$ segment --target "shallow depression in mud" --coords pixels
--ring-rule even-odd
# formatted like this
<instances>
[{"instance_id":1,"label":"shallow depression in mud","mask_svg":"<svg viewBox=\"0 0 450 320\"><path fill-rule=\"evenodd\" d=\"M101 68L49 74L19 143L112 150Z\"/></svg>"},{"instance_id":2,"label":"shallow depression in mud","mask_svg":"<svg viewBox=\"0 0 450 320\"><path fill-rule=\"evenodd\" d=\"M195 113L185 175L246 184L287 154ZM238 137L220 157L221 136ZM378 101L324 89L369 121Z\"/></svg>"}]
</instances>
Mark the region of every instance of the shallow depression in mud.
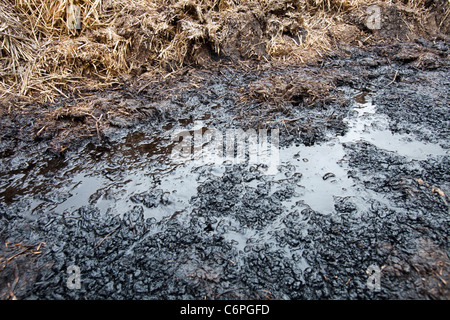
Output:
<instances>
[{"instance_id":1,"label":"shallow depression in mud","mask_svg":"<svg viewBox=\"0 0 450 320\"><path fill-rule=\"evenodd\" d=\"M291 173L301 173L302 177L296 184L298 196L294 199L300 200L314 210L324 213L330 213L334 211L335 197L349 197L364 207L364 199L375 199L383 201L376 193L368 190L354 181L349 173L351 169L348 165L345 148L346 144L366 142L373 145L377 148L405 158L405 162L424 160L431 157L447 156L448 152L438 144L423 142L411 134L393 134L388 128L389 120L386 115L378 114L370 96L366 95L361 100L361 95L357 95L351 112L345 121L348 126L348 130L344 136L329 136L326 142L311 146L294 146L281 149L280 154L281 168L292 166ZM275 179L283 180L282 175L277 175Z\"/></svg>"},{"instance_id":2,"label":"shallow depression in mud","mask_svg":"<svg viewBox=\"0 0 450 320\"><path fill-rule=\"evenodd\" d=\"M309 232L316 232L314 224L307 223L315 213L336 218L343 213L357 219L364 213L373 209L374 202L391 210L406 211L390 198L366 186L355 177L348 150L349 146L363 146L367 144L378 150L391 154L406 164L414 165L417 161L448 156L448 152L441 145L420 141L412 134L393 134L389 128L389 118L378 111L369 94L356 97L344 120L348 130L342 136L329 133L324 142L310 146L300 145L283 146L278 149L275 173L265 170L267 163L252 164L246 163L233 164L226 160L205 163L195 159L179 162L173 156L174 146L178 143L180 134L193 137L197 133L203 134L213 129L209 114L184 119L174 124L163 124L161 129L143 125L133 130L124 130L102 145L88 144L77 153L68 154L64 159L34 162L1 176L0 197L9 204L19 201L26 204L21 210L23 216L44 217L49 213L71 217L80 212L97 210L100 215L114 217L142 211L143 218L158 225L126 248L126 255L140 250L140 244L150 240L160 231L165 232L174 222L191 229L193 223L201 227L194 232L205 232L210 239L220 239L231 246L228 251L234 254L228 261L233 265L245 266L255 252L261 252L262 248L271 248L267 253L274 254L300 274L311 269L311 257L303 255L308 243L300 245L298 239L306 239ZM114 233L117 228L105 234L100 243ZM223 252L214 256L224 260ZM188 274L193 274L187 264Z\"/></svg>"},{"instance_id":3,"label":"shallow depression in mud","mask_svg":"<svg viewBox=\"0 0 450 320\"><path fill-rule=\"evenodd\" d=\"M233 167L227 162L204 163L196 161L185 161L181 163L174 160L172 153L176 136L181 132L192 134L197 131L204 132L208 130L202 120L210 118L209 113L195 121L191 117L186 121L180 121L181 127L163 126L166 130L150 133L150 129L143 127L136 131L124 133L107 145L100 146L89 144L77 154L65 159L29 165L27 168L4 175L1 195L4 201L13 201L12 192L30 197L30 208L32 212L50 210L63 214L87 205L95 206L104 214L122 214L136 206L142 206L146 218L160 219L177 213L192 211L191 198L197 195L197 189L204 181L221 178L226 168ZM388 116L377 113L370 96L364 92L355 97L353 107L345 121L349 129L344 136L328 136L326 142L310 146L280 147L276 174L268 174L261 171L262 179L241 182L256 189L261 182L272 184L273 193L279 186L288 185L293 191L293 195L283 203L287 207L301 204L322 213L333 213L336 197L350 197L364 207L364 199L376 197L375 193L363 188L352 179L346 159L345 145L364 141L384 150L405 158L406 162L447 155L447 151L439 145L420 141L411 134L394 134L388 129L389 121ZM244 170L260 170L247 164Z\"/></svg>"}]
</instances>

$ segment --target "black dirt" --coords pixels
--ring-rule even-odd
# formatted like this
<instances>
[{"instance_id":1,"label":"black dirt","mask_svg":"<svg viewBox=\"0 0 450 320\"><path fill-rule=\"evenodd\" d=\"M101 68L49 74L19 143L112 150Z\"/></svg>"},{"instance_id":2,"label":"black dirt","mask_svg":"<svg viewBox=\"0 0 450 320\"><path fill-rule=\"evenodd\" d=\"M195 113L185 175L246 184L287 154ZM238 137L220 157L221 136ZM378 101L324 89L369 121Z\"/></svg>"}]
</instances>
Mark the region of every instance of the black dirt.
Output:
<instances>
[{"instance_id":1,"label":"black dirt","mask_svg":"<svg viewBox=\"0 0 450 320\"><path fill-rule=\"evenodd\" d=\"M193 74L180 75L179 79L151 85L135 95L136 105L146 105L153 110L147 118L131 124L120 118L113 119L118 128L104 133L101 142L94 137L62 154L48 151L45 141L25 141L12 134L2 136L0 184L0 293L2 298L37 299L421 299L450 299L449 221L449 114L450 81L447 42L422 40L413 43L357 48L341 48L342 53L306 67L284 68L267 67L245 72L224 65L220 70L195 70L200 82L194 87L186 89ZM199 128L225 130L235 128L279 128L281 157L277 176L266 175L260 166L246 164L202 165L174 165L169 156L173 146L171 135L178 130L193 132ZM383 129L392 137L408 138L410 142L432 147L440 152L426 154L405 154L381 147L378 140L362 139L340 142L352 129L351 121L357 121L358 106L373 102L375 120L363 130L369 134ZM374 265L381 269L381 285L379 291L368 288L368 268ZM81 289L70 289L67 269L74 264L80 268ZM331 199L321 207L307 202L311 194ZM342 152L342 157L321 152L321 147ZM331 166L319 167L318 158ZM117 93L98 93L113 96Z\"/></svg>"}]
</instances>

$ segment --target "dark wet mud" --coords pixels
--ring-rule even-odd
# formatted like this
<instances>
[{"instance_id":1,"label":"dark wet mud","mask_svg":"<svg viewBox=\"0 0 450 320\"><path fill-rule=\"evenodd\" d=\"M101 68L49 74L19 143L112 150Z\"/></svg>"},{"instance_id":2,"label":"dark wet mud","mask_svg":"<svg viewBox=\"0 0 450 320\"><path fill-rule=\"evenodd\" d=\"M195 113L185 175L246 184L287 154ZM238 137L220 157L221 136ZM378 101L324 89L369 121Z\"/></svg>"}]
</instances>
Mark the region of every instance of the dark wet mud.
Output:
<instances>
[{"instance_id":1,"label":"dark wet mud","mask_svg":"<svg viewBox=\"0 0 450 320\"><path fill-rule=\"evenodd\" d=\"M342 48L344 55L327 58L320 63L297 69L269 68L245 72L226 67L217 71L197 71L201 84L186 91L187 76L165 92L151 86L140 93L139 100L151 99L156 111L149 119L107 132L101 141L89 139L76 149L59 156L46 151L42 144L2 139L0 185L0 243L2 250L0 287L2 298L41 299L410 299L448 299L450 275L449 244L449 107L450 81L447 43L422 41L415 43L362 49ZM275 174L267 174L262 165L173 161L174 134L201 132L213 129L223 132L238 128L247 129L280 129L279 163ZM70 289L68 267L79 266L81 285L79 289ZM371 265L380 269L380 287L372 291L368 285ZM269 90L274 83L286 91ZM413 55L418 49L424 55Z\"/></svg>"}]
</instances>

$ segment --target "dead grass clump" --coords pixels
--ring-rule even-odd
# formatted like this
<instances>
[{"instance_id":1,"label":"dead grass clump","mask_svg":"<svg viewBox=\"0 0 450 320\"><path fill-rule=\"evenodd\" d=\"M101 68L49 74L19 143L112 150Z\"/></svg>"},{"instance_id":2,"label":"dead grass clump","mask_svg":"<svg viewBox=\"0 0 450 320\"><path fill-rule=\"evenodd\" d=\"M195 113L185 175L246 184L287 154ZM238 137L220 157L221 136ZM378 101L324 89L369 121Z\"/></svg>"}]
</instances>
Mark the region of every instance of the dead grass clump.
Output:
<instances>
[{"instance_id":1,"label":"dead grass clump","mask_svg":"<svg viewBox=\"0 0 450 320\"><path fill-rule=\"evenodd\" d=\"M284 5L288 9L281 15L274 14L268 22L268 29L270 38L267 44L267 52L273 57L280 58L284 60L303 62L316 58L330 51L334 50L336 39L340 41L350 42L359 36L358 32L352 32L351 36L345 35L347 25L344 21L343 16L347 11L360 11L360 6L366 2L363 0L308 0L304 1L293 2L294 4ZM283 0L272 0L270 3L277 1ZM333 32L338 29L340 32Z\"/></svg>"},{"instance_id":2,"label":"dead grass clump","mask_svg":"<svg viewBox=\"0 0 450 320\"><path fill-rule=\"evenodd\" d=\"M1 44L0 55L0 64L1 70L0 72L1 86L6 89L12 88L15 92L22 90L14 90L20 88L20 83L27 83L26 79L29 73L26 64L36 59L36 55L38 44L31 31L26 28L24 24L11 8L4 6L0 6L0 40Z\"/></svg>"},{"instance_id":3,"label":"dead grass clump","mask_svg":"<svg viewBox=\"0 0 450 320\"><path fill-rule=\"evenodd\" d=\"M348 18L351 14L363 17L365 13L364 8L373 2L366 0L136 0L129 1L110 0L5 0L0 3L0 64L2 68L0 76L0 98L12 93L25 97L35 96L40 99L51 99L56 95L67 95L77 90L90 80L105 85L124 75L139 75L144 72L157 74L171 72L189 64L209 65L212 57L226 57L233 61L248 59L265 61L271 59L292 63L303 62L335 49L336 43L351 42L362 36L367 37L365 29ZM409 9L407 15L424 11L429 2L421 0L397 0ZM411 24L406 27L415 31L413 24L423 21L408 18ZM385 27L385 33L379 32L383 36L396 31ZM378 0L374 3L387 6L387 1ZM445 22L445 16L438 24Z\"/></svg>"},{"instance_id":4,"label":"dead grass clump","mask_svg":"<svg viewBox=\"0 0 450 320\"><path fill-rule=\"evenodd\" d=\"M113 33L100 34L105 39L102 41L93 41L87 37L67 38L54 44L49 46L44 52L39 62L40 67L44 69L47 74L57 74L84 77L92 77L109 78L128 71L127 61L129 46L129 42Z\"/></svg>"},{"instance_id":5,"label":"dead grass clump","mask_svg":"<svg viewBox=\"0 0 450 320\"><path fill-rule=\"evenodd\" d=\"M305 0L305 7L308 11L315 10L321 10L321 11L337 13L344 11L347 11L351 9L357 8L363 1L359 0Z\"/></svg>"},{"instance_id":6,"label":"dead grass clump","mask_svg":"<svg viewBox=\"0 0 450 320\"><path fill-rule=\"evenodd\" d=\"M75 18L77 7L80 14L82 31L94 29L102 25L101 17L102 11L102 0L8 0L16 11L20 14L30 23L34 33L36 34L40 33L43 37L54 36L59 36L77 32L77 28L72 24Z\"/></svg>"},{"instance_id":7,"label":"dead grass clump","mask_svg":"<svg viewBox=\"0 0 450 320\"><path fill-rule=\"evenodd\" d=\"M11 92L15 92L24 97L35 92L45 99L51 98L57 94L63 94L63 90L67 89L71 82L80 82L81 78L95 76L102 79L122 73L127 71L126 62L127 57L128 43L112 32L107 23L111 15L102 15L102 0L7 0L0 3L0 17L2 24L0 39L4 45L2 47L2 63L7 66L8 75L2 74L2 85L0 89L0 96L4 96ZM80 25L74 23L74 15L73 8L79 8Z\"/></svg>"},{"instance_id":8,"label":"dead grass clump","mask_svg":"<svg viewBox=\"0 0 450 320\"><path fill-rule=\"evenodd\" d=\"M2 66L2 71L3 73L12 71L14 74L19 68L22 61L28 61L34 59L34 54L37 48L37 43L33 38L32 34L25 28L20 20L9 7L1 7L0 14L0 33L2 42L1 43L0 55Z\"/></svg>"}]
</instances>

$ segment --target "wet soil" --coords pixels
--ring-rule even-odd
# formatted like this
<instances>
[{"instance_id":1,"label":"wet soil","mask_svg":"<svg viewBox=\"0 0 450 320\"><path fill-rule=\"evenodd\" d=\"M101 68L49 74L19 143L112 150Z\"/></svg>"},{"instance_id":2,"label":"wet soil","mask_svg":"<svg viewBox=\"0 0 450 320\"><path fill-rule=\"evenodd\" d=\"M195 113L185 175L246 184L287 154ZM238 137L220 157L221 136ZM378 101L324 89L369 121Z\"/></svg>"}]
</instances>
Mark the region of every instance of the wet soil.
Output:
<instances>
[{"instance_id":1,"label":"wet soil","mask_svg":"<svg viewBox=\"0 0 450 320\"><path fill-rule=\"evenodd\" d=\"M0 292L2 298L35 299L409 299L448 299L450 275L449 244L449 106L450 86L448 42L419 39L415 42L361 48L342 46L341 52L310 65L286 68L270 64L246 71L225 65L207 70L193 70L158 83L139 83L125 96L121 90L97 92L97 99L117 104L124 103L140 116L104 115L110 125L73 145L64 152L55 152L50 138L35 139L35 129L25 126L30 118L2 119L2 127L15 128L3 133L1 144L0 201ZM176 132L237 129L280 129L280 161L276 175L268 175L260 165L198 162L175 163L171 157ZM369 290L367 270L372 264L382 269L380 290ZM68 266L80 267L81 289L71 289L67 286ZM89 121L101 119L99 110ZM76 119L58 118L73 124Z\"/></svg>"}]
</instances>

